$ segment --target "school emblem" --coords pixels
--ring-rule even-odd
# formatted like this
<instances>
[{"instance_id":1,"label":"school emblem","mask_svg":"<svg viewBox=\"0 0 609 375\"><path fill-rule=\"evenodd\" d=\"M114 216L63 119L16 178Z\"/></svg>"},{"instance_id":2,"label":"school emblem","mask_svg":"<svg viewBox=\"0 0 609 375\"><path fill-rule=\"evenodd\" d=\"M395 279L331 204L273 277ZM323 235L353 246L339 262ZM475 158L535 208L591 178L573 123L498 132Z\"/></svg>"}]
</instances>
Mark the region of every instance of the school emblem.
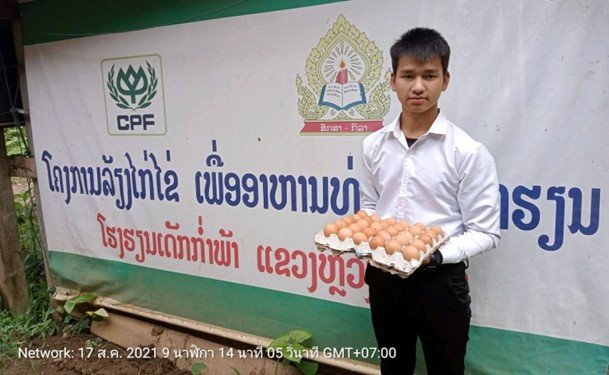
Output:
<instances>
[{"instance_id":1,"label":"school emblem","mask_svg":"<svg viewBox=\"0 0 609 375\"><path fill-rule=\"evenodd\" d=\"M300 135L366 134L381 129L383 118L390 109L390 98L389 94L391 73L389 68L381 78L383 59L382 54L375 44L371 41L341 14L328 32L312 50L307 60L305 70L307 85L298 74L295 80L299 96L298 109L305 122Z\"/></svg>"}]
</instances>

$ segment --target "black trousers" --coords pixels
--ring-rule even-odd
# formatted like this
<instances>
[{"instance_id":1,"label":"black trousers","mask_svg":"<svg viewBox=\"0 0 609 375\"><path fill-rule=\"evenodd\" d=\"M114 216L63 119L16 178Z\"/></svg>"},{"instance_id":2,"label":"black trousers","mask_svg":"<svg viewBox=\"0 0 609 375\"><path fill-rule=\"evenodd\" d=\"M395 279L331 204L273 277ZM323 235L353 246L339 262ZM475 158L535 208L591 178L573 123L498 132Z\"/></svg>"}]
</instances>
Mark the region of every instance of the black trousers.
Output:
<instances>
[{"instance_id":1,"label":"black trousers","mask_svg":"<svg viewBox=\"0 0 609 375\"><path fill-rule=\"evenodd\" d=\"M372 322L379 348L395 348L395 358L381 358L381 371L383 375L394 374L409 375L414 373L416 358L416 346L417 336L421 340L427 368L429 374L463 374L468 335L471 316L469 288L465 273L465 266L463 262L457 264L441 265L433 270L422 268L406 279L387 273L369 265L366 270L366 282L369 286L369 293ZM392 353L385 349L383 353Z\"/></svg>"}]
</instances>

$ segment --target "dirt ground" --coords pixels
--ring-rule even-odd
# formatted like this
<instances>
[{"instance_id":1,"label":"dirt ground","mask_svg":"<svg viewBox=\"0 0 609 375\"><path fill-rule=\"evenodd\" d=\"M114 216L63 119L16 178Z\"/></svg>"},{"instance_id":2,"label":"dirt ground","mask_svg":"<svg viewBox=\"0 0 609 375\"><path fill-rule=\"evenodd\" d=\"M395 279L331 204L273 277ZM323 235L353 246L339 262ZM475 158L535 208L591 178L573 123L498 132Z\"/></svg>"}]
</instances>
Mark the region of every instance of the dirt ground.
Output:
<instances>
[{"instance_id":1,"label":"dirt ground","mask_svg":"<svg viewBox=\"0 0 609 375\"><path fill-rule=\"evenodd\" d=\"M19 178L13 177L11 179L12 184L13 192L15 195L24 193L28 188L27 179L23 178Z\"/></svg>"},{"instance_id":2,"label":"dirt ground","mask_svg":"<svg viewBox=\"0 0 609 375\"><path fill-rule=\"evenodd\" d=\"M170 360L158 358L152 359L127 359L127 353L121 347L101 339L91 334L71 334L67 336L57 335L48 337L44 340L37 339L29 346L31 358L21 358L8 361L0 369L0 375L50 375L54 374L73 375L192 375L191 371L180 370ZM113 352L121 358L99 358L91 356L87 359L87 354L93 350L87 348L94 348L95 353L105 352L110 356ZM58 358L50 358L42 359L43 354ZM36 352L36 348L41 350Z\"/></svg>"}]
</instances>

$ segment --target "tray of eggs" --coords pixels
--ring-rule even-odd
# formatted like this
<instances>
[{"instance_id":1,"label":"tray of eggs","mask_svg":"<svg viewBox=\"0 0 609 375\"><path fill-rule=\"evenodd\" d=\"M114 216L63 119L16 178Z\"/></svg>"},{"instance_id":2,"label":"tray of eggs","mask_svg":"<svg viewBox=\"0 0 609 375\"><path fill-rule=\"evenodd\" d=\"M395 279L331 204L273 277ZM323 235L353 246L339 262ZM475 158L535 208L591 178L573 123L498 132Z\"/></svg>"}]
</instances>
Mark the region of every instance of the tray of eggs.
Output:
<instances>
[{"instance_id":1,"label":"tray of eggs","mask_svg":"<svg viewBox=\"0 0 609 375\"><path fill-rule=\"evenodd\" d=\"M315 235L315 243L318 250L323 251L329 250L335 255L340 255L348 252L353 253L362 258L369 258L371 265L402 277L407 277L418 268L426 257L436 250L446 241L447 237L439 226L429 228L423 223L410 224L407 220L399 221L393 218L382 219L378 214L370 215L362 210L355 214L346 216L326 225L323 230Z\"/></svg>"}]
</instances>

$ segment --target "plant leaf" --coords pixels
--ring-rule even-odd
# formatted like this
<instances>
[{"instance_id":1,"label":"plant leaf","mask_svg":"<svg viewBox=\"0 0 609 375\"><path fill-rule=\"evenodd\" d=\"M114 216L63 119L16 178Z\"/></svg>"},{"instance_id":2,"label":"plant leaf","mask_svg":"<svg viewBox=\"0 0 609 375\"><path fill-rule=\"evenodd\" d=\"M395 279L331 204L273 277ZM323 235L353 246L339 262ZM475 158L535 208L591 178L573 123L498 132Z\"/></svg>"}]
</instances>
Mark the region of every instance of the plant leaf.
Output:
<instances>
[{"instance_id":1,"label":"plant leaf","mask_svg":"<svg viewBox=\"0 0 609 375\"><path fill-rule=\"evenodd\" d=\"M269 346L269 347L276 348L280 348L278 347L285 348L288 342L289 338L288 334L283 336L281 336L273 340Z\"/></svg>"},{"instance_id":2,"label":"plant leaf","mask_svg":"<svg viewBox=\"0 0 609 375\"><path fill-rule=\"evenodd\" d=\"M103 308L101 308L95 311L88 311L85 313L93 318L93 320L98 321L103 320L108 318L109 316L108 312Z\"/></svg>"},{"instance_id":3,"label":"plant leaf","mask_svg":"<svg viewBox=\"0 0 609 375\"><path fill-rule=\"evenodd\" d=\"M191 367L191 373L194 375L200 375L202 371L206 369L208 367L203 363L193 363Z\"/></svg>"},{"instance_id":4,"label":"plant leaf","mask_svg":"<svg viewBox=\"0 0 609 375\"><path fill-rule=\"evenodd\" d=\"M290 342L301 343L308 339L312 337L312 333L302 330L293 330L295 331L290 331L289 336L289 338Z\"/></svg>"},{"instance_id":5,"label":"plant leaf","mask_svg":"<svg viewBox=\"0 0 609 375\"><path fill-rule=\"evenodd\" d=\"M292 343L291 345L293 349L301 354L302 354L310 349L298 343Z\"/></svg>"},{"instance_id":6,"label":"plant leaf","mask_svg":"<svg viewBox=\"0 0 609 375\"><path fill-rule=\"evenodd\" d=\"M284 358L287 359L292 362L298 363L301 361L303 352L295 348L292 344L288 344L284 351L283 352Z\"/></svg>"},{"instance_id":7,"label":"plant leaf","mask_svg":"<svg viewBox=\"0 0 609 375\"><path fill-rule=\"evenodd\" d=\"M305 359L304 358L301 362L296 364L297 368L306 375L313 375L317 373L318 367L318 363Z\"/></svg>"},{"instance_id":8,"label":"plant leaf","mask_svg":"<svg viewBox=\"0 0 609 375\"><path fill-rule=\"evenodd\" d=\"M237 368L233 367L231 367L231 368L236 375L241 375L241 373Z\"/></svg>"},{"instance_id":9,"label":"plant leaf","mask_svg":"<svg viewBox=\"0 0 609 375\"><path fill-rule=\"evenodd\" d=\"M84 303L90 303L94 301L97 297L94 294L90 293L84 293L70 299L64 304L64 308L66 312L71 313L75 307L76 305Z\"/></svg>"}]
</instances>

